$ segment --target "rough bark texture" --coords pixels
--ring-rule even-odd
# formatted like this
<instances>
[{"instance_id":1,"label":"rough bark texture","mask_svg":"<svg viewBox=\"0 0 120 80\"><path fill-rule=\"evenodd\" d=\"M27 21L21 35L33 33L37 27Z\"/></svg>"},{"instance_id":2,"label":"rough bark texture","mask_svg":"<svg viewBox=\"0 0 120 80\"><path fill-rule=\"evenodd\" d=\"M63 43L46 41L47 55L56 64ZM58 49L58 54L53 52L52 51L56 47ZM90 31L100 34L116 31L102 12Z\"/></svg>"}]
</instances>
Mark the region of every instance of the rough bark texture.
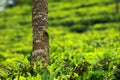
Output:
<instances>
[{"instance_id":1,"label":"rough bark texture","mask_svg":"<svg viewBox=\"0 0 120 80\"><path fill-rule=\"evenodd\" d=\"M47 65L49 62L49 57L48 52L49 54L49 48L48 35L46 31L47 29L48 24L47 19L48 21L47 17L48 13L47 0L33 0L33 4L32 19L33 33L33 49L32 56L32 60L36 62L41 58L42 58L44 59L43 64L43 65Z\"/></svg>"}]
</instances>

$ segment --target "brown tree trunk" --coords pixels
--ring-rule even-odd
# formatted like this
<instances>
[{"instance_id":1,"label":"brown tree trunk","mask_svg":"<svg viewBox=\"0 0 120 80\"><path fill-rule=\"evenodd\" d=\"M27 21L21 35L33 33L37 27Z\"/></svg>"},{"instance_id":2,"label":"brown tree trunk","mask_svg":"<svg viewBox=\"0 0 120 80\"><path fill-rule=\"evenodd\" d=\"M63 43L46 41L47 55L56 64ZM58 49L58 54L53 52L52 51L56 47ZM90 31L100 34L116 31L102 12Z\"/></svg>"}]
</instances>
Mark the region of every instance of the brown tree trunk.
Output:
<instances>
[{"instance_id":1,"label":"brown tree trunk","mask_svg":"<svg viewBox=\"0 0 120 80\"><path fill-rule=\"evenodd\" d=\"M48 52L49 54L49 48L48 35L46 31L47 30L48 22L47 23L48 19L47 20L48 12L48 7L47 7L48 5L47 0L33 0L33 4L32 19L33 34L33 46L32 59L35 63L36 62L41 58L45 59L43 60L43 64L44 66L48 64L49 62L49 57Z\"/></svg>"}]
</instances>

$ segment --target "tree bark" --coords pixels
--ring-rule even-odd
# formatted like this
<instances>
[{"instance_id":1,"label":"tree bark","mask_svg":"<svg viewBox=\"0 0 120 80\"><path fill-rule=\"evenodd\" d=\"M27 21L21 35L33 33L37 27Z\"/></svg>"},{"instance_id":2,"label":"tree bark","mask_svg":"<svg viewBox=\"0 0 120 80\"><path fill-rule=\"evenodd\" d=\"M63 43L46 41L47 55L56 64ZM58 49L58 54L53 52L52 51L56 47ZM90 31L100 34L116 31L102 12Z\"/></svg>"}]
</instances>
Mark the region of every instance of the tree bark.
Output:
<instances>
[{"instance_id":1,"label":"tree bark","mask_svg":"<svg viewBox=\"0 0 120 80\"><path fill-rule=\"evenodd\" d=\"M47 7L48 5L47 0L33 0L33 4L32 19L33 34L33 46L32 50L33 48L32 52L33 50L32 55L32 59L35 63L36 62L41 58L45 59L43 61L43 65L47 65L49 62L49 57L48 52L49 54L49 48L48 35L46 29L47 31L48 21L47 23L48 19L47 17L48 15L48 7Z\"/></svg>"}]
</instances>

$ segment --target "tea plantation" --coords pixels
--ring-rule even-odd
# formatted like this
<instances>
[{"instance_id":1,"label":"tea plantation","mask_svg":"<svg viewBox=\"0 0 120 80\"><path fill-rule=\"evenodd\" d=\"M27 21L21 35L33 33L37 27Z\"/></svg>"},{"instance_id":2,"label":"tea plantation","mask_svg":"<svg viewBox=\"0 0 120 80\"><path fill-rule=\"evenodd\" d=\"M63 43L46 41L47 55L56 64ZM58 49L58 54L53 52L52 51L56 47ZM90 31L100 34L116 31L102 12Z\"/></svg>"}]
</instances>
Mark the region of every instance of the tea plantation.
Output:
<instances>
[{"instance_id":1,"label":"tea plantation","mask_svg":"<svg viewBox=\"0 0 120 80\"><path fill-rule=\"evenodd\" d=\"M8 8L4 11L0 13L0 80L120 80L120 13L116 13L116 5L114 0L58 0L49 0L48 5L49 12L48 17L49 28L48 31L49 35L50 53L49 51L50 59L50 63L46 68L42 68L42 58L38 63L34 63L31 61L32 45L32 6L30 1L28 0L25 1L30 3L28 4L23 1L25 0L18 0L18 4L12 8Z\"/></svg>"}]
</instances>

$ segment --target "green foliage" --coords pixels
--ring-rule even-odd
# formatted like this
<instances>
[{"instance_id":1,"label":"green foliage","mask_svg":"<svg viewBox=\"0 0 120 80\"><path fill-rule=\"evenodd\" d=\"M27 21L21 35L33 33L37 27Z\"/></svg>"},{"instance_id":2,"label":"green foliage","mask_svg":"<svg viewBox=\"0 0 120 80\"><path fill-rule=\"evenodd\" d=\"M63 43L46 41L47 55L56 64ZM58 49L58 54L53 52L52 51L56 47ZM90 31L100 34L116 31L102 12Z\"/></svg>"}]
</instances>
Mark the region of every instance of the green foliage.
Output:
<instances>
[{"instance_id":1,"label":"green foliage","mask_svg":"<svg viewBox=\"0 0 120 80\"><path fill-rule=\"evenodd\" d=\"M37 63L35 63L31 61L32 44L32 30L31 26L32 21L31 14L31 7L33 7L29 5L19 5L14 7L10 9L5 10L4 12L0 12L0 80L56 80L119 80L120 78L120 42L120 16L119 14L115 14L115 6L114 1L110 0L77 0L72 0L72 4L69 0L49 0L49 27L48 32L49 36L50 50L49 54L50 56L50 64L45 68L42 67L42 59ZM29 0L16 0L17 2L21 4L25 1L24 4Z\"/></svg>"},{"instance_id":2,"label":"green foliage","mask_svg":"<svg viewBox=\"0 0 120 80\"><path fill-rule=\"evenodd\" d=\"M17 4L24 5L22 4L27 4L32 5L32 1L34 0L15 0L15 3Z\"/></svg>"}]
</instances>

